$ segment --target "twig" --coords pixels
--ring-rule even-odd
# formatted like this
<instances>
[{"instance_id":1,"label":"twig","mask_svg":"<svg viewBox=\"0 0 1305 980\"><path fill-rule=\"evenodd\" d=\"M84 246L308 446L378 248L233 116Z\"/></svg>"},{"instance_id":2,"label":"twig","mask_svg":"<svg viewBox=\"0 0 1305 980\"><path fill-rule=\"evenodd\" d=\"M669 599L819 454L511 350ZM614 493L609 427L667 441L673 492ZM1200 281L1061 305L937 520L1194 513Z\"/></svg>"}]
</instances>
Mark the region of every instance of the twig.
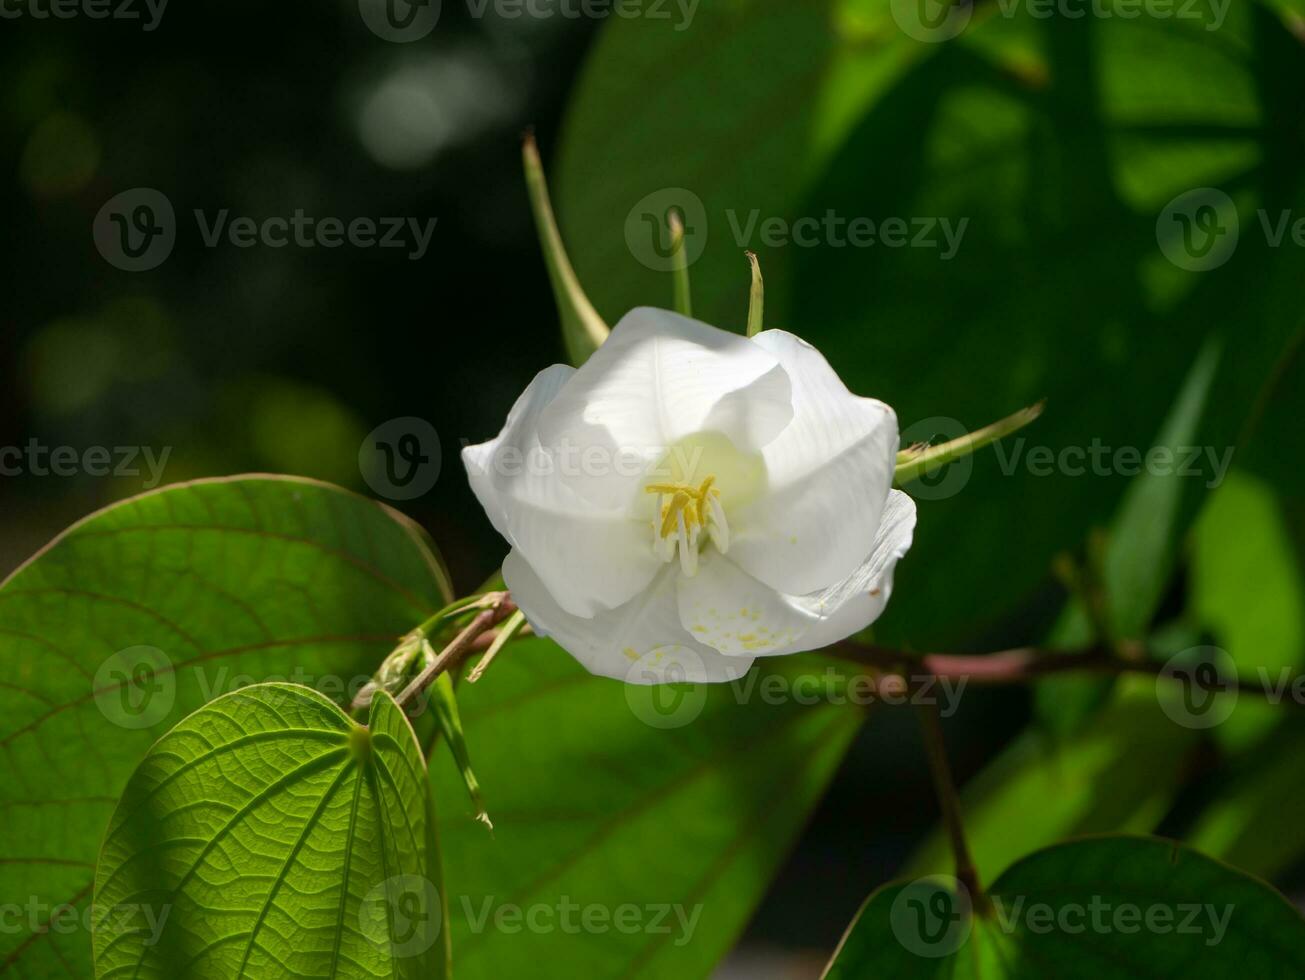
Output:
<instances>
[{"instance_id":1,"label":"twig","mask_svg":"<svg viewBox=\"0 0 1305 980\"><path fill-rule=\"evenodd\" d=\"M1069 672L1086 672L1112 674L1141 674L1155 677L1166 674L1166 663L1142 659L1123 658L1104 648L1096 647L1074 651L1055 651L1029 647L1010 649L988 654L932 654L918 655L896 650L846 641L827 648L826 652L857 664L908 674L914 671L947 679L964 679L973 683L998 685L1026 683L1050 675ZM1257 680L1234 676L1219 679L1231 690L1273 701L1288 701L1304 708L1305 704L1282 696L1279 689Z\"/></svg>"},{"instance_id":2,"label":"twig","mask_svg":"<svg viewBox=\"0 0 1305 980\"><path fill-rule=\"evenodd\" d=\"M960 799L948 762L938 707L927 699L918 704L925 746L935 790L954 856L957 878L966 889L973 908L981 914L987 907L987 900L969 849L964 829Z\"/></svg>"},{"instance_id":3,"label":"twig","mask_svg":"<svg viewBox=\"0 0 1305 980\"><path fill-rule=\"evenodd\" d=\"M494 601L476 615L403 690L395 700L400 707L405 707L440 674L454 666L466 655L470 653L477 638L517 610L508 593L496 593Z\"/></svg>"}]
</instances>

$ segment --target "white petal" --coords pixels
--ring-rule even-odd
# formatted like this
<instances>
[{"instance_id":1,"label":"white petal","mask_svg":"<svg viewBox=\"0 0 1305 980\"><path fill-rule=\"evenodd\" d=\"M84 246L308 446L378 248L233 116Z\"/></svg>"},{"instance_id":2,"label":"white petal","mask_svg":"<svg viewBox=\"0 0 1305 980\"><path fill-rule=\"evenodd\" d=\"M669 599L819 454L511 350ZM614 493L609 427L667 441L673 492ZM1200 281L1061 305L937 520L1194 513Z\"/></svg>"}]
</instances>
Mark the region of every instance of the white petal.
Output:
<instances>
[{"instance_id":1,"label":"white petal","mask_svg":"<svg viewBox=\"0 0 1305 980\"><path fill-rule=\"evenodd\" d=\"M826 590L801 597L776 593L718 554L705 553L697 577L679 582L679 608L682 622L696 638L728 655L739 651L750 656L774 656L824 648L866 628L882 614L891 593L895 564L910 548L917 512L912 498L894 489L890 494L882 522L870 552L850 577Z\"/></svg>"},{"instance_id":2,"label":"white petal","mask_svg":"<svg viewBox=\"0 0 1305 980\"><path fill-rule=\"evenodd\" d=\"M650 684L672 679L699 682L724 682L744 676L753 661L750 657L726 657L694 640L681 626L675 602L676 565L667 565L645 591L621 607L586 619L572 615L560 608L531 567L516 550L504 560L503 575L514 599L536 632L553 638L592 673L633 683Z\"/></svg>"},{"instance_id":3,"label":"white petal","mask_svg":"<svg viewBox=\"0 0 1305 980\"><path fill-rule=\"evenodd\" d=\"M784 594L808 594L847 578L870 552L893 478L899 438L896 417L891 408L876 400L852 395L818 351L790 333L774 330L760 333L752 340L780 360L792 381L794 419L763 451L770 491L729 515L732 534L730 556L752 575Z\"/></svg>"},{"instance_id":4,"label":"white petal","mask_svg":"<svg viewBox=\"0 0 1305 980\"><path fill-rule=\"evenodd\" d=\"M640 490L644 472L682 438L704 431L722 432L741 452L755 451L774 438L793 418L788 375L773 355L746 338L661 309L637 308L626 315L540 418L540 435L545 444L575 452L584 472L565 476L579 495L605 508L626 505Z\"/></svg>"},{"instance_id":5,"label":"white petal","mask_svg":"<svg viewBox=\"0 0 1305 980\"><path fill-rule=\"evenodd\" d=\"M574 369L558 364L538 374L513 408L500 435L489 442L464 449L462 454L473 489L497 530L532 564L564 610L582 616L617 607L645 588L661 565L649 547L649 527L623 510L598 508L577 496L559 475L564 462L543 451L537 435L539 415L575 375Z\"/></svg>"},{"instance_id":6,"label":"white petal","mask_svg":"<svg viewBox=\"0 0 1305 980\"><path fill-rule=\"evenodd\" d=\"M697 574L692 578L681 576L677 583L677 599L680 621L692 636L723 654L731 656L762 656L789 650L820 619L816 613L747 574L726 556L710 549L703 554Z\"/></svg>"},{"instance_id":7,"label":"white petal","mask_svg":"<svg viewBox=\"0 0 1305 980\"><path fill-rule=\"evenodd\" d=\"M524 456L523 446L533 445L539 414L576 370L567 365L555 364L539 372L519 397L509 412L503 428L495 439L463 448L461 455L473 491L497 531L507 538L507 524L499 492L492 477L512 467L514 460L508 457L512 453Z\"/></svg>"},{"instance_id":8,"label":"white petal","mask_svg":"<svg viewBox=\"0 0 1305 980\"><path fill-rule=\"evenodd\" d=\"M823 617L802 636L801 645L781 652L795 652L799 650L815 650L831 645L868 627L882 614L891 594L896 563L910 548L916 523L916 507L912 498L899 490L891 490L871 553L850 577L823 592L801 598L798 603Z\"/></svg>"}]
</instances>

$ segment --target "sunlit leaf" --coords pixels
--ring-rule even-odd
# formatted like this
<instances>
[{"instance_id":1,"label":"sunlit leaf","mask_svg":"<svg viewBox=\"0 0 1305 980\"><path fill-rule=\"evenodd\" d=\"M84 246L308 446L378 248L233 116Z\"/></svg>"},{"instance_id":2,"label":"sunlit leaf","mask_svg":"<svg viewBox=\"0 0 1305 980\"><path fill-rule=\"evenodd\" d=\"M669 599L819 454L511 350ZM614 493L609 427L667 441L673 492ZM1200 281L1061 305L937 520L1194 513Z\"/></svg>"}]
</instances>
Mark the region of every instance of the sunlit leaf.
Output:
<instances>
[{"instance_id":1,"label":"sunlit leaf","mask_svg":"<svg viewBox=\"0 0 1305 980\"><path fill-rule=\"evenodd\" d=\"M427 864L427 784L422 755L406 718L387 692L373 698L366 727L351 721L337 705L307 687L264 683L217 699L182 721L154 745L131 777L108 827L96 873L94 950L97 977L203 978L220 976L429 977L438 963L439 891Z\"/></svg>"}]
</instances>

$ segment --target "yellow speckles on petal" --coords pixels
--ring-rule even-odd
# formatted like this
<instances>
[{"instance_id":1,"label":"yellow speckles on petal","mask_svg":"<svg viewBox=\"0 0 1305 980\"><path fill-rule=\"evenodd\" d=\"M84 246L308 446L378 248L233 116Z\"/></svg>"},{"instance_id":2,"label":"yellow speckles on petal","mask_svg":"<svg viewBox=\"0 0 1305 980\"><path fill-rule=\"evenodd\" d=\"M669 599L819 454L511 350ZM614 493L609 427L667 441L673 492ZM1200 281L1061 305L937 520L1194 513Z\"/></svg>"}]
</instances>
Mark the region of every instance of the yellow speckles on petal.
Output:
<instances>
[{"instance_id":1,"label":"yellow speckles on petal","mask_svg":"<svg viewBox=\"0 0 1305 980\"><path fill-rule=\"evenodd\" d=\"M633 662L639 660L639 655L635 649L631 647L626 647L623 651L624 656Z\"/></svg>"},{"instance_id":2,"label":"yellow speckles on petal","mask_svg":"<svg viewBox=\"0 0 1305 980\"><path fill-rule=\"evenodd\" d=\"M697 624L690 628L693 632L700 633L704 633L708 632L708 628L702 624Z\"/></svg>"}]
</instances>

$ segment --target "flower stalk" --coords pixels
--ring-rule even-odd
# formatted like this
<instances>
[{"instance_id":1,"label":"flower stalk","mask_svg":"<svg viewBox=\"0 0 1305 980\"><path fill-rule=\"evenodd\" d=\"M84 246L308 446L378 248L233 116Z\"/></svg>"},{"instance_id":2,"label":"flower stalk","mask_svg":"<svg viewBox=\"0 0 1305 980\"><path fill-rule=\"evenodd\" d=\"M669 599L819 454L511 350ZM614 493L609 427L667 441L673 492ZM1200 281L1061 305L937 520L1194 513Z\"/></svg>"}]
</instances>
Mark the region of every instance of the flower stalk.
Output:
<instances>
[{"instance_id":1,"label":"flower stalk","mask_svg":"<svg viewBox=\"0 0 1305 980\"><path fill-rule=\"evenodd\" d=\"M562 326L568 352L573 363L580 364L603 343L610 331L589 300L578 280L565 249L553 210L540 156L533 134L526 133L522 147L523 163L530 202Z\"/></svg>"},{"instance_id":2,"label":"flower stalk","mask_svg":"<svg viewBox=\"0 0 1305 980\"><path fill-rule=\"evenodd\" d=\"M893 485L900 486L936 471L952 461L964 457L1021 429L1038 418L1042 413L1045 403L1039 402L978 430L936 446L920 444L910 446L898 452Z\"/></svg>"}]
</instances>

